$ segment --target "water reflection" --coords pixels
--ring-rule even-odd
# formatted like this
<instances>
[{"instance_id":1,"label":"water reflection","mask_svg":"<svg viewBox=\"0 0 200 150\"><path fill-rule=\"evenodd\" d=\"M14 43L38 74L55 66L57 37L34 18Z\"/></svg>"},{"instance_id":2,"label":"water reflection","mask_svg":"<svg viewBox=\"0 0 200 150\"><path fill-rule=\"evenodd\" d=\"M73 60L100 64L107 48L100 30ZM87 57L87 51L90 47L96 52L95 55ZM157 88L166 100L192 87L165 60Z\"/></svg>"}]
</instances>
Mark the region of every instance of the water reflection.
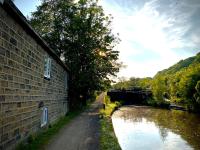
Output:
<instances>
[{"instance_id":1,"label":"water reflection","mask_svg":"<svg viewBox=\"0 0 200 150\"><path fill-rule=\"evenodd\" d=\"M112 117L113 124L116 135L123 150L146 150L144 149L153 150L181 150L200 149L200 140L199 136L200 132L200 116L198 115L190 114L186 112L179 111L173 110L173 111L158 109L147 107L140 107L131 106L127 107L123 107L119 110L114 113Z\"/></svg>"}]
</instances>

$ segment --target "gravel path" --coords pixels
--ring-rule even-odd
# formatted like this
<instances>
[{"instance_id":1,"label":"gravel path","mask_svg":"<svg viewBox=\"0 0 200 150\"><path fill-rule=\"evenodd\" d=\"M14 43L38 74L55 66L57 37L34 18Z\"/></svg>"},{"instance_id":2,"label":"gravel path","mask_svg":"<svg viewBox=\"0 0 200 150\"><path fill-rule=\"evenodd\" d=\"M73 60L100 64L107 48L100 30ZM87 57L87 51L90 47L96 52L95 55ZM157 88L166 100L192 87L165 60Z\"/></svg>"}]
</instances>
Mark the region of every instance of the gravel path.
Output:
<instances>
[{"instance_id":1,"label":"gravel path","mask_svg":"<svg viewBox=\"0 0 200 150\"><path fill-rule=\"evenodd\" d=\"M101 94L97 100L89 107L91 108L87 110L73 120L62 129L60 131L50 142L46 147L45 149L48 150L99 150L99 136L100 132L99 115L98 117L99 110L102 106L102 102L103 100L104 94Z\"/></svg>"}]
</instances>

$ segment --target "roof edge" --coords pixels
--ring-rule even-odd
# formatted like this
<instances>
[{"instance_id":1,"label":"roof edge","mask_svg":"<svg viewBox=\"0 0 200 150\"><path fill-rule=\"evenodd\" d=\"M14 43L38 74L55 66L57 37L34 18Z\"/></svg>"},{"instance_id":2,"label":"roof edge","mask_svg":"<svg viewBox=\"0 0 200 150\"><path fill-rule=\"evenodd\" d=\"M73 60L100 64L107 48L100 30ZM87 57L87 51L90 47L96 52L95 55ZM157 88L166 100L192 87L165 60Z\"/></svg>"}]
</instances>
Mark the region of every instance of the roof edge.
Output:
<instances>
[{"instance_id":1,"label":"roof edge","mask_svg":"<svg viewBox=\"0 0 200 150\"><path fill-rule=\"evenodd\" d=\"M0 2L4 5L2 5L3 7L10 16L17 22L22 26L22 28L32 36L36 42L42 46L46 52L54 58L63 68L69 72L70 71L67 65L64 64L61 60L56 54L48 45L35 30L31 27L26 18L16 6L11 0L0 0Z\"/></svg>"}]
</instances>

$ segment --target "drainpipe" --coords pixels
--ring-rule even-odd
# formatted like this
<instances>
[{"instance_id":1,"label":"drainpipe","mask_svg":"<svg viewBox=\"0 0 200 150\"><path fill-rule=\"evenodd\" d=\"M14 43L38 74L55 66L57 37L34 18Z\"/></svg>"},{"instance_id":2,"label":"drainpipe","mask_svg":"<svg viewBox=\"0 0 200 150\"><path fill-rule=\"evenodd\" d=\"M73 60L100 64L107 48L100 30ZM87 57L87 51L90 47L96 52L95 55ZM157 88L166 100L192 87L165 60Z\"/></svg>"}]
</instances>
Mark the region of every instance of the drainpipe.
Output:
<instances>
[{"instance_id":1,"label":"drainpipe","mask_svg":"<svg viewBox=\"0 0 200 150\"><path fill-rule=\"evenodd\" d=\"M4 2L4 0L0 0L0 3L3 4Z\"/></svg>"}]
</instances>

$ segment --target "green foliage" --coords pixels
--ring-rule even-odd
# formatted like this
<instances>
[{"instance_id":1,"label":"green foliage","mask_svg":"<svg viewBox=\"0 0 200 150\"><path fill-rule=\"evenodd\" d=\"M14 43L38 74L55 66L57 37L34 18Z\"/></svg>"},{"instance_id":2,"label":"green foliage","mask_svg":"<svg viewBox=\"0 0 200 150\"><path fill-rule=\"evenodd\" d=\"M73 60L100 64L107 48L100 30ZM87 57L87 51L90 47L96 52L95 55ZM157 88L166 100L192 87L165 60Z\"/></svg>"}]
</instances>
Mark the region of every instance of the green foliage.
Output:
<instances>
[{"instance_id":1,"label":"green foliage","mask_svg":"<svg viewBox=\"0 0 200 150\"><path fill-rule=\"evenodd\" d=\"M101 127L100 142L100 150L121 150L121 148L120 147L117 139L114 132L111 120L108 118L102 118L100 122L101 123Z\"/></svg>"},{"instance_id":2,"label":"green foliage","mask_svg":"<svg viewBox=\"0 0 200 150\"><path fill-rule=\"evenodd\" d=\"M167 91L167 78L163 76L156 76L153 81L152 84L152 90L154 98L158 104L164 103L164 95L166 95Z\"/></svg>"},{"instance_id":3,"label":"green foliage","mask_svg":"<svg viewBox=\"0 0 200 150\"><path fill-rule=\"evenodd\" d=\"M177 72L183 69L189 67L195 60L196 62L195 58L197 57L193 56L195 57L190 57L184 60L179 61L179 62L172 66L167 69L165 69L162 71L158 72L158 74L172 74Z\"/></svg>"},{"instance_id":4,"label":"green foliage","mask_svg":"<svg viewBox=\"0 0 200 150\"><path fill-rule=\"evenodd\" d=\"M116 136L115 135L114 130L112 124L111 118L110 118L113 112L116 108L120 106L120 103L118 102L112 103L110 102L110 98L106 95L104 98L105 109L101 109L100 112L100 114L102 117L100 121L101 126L100 133L100 150L121 150L121 149Z\"/></svg>"},{"instance_id":5,"label":"green foliage","mask_svg":"<svg viewBox=\"0 0 200 150\"><path fill-rule=\"evenodd\" d=\"M101 116L108 117L112 116L110 115L122 104L119 102L111 102L109 96L106 95L104 98L104 102L105 108L100 110L100 112Z\"/></svg>"},{"instance_id":6,"label":"green foliage","mask_svg":"<svg viewBox=\"0 0 200 150\"><path fill-rule=\"evenodd\" d=\"M30 145L33 141L34 140L33 135L30 135L27 140L27 141Z\"/></svg>"},{"instance_id":7,"label":"green foliage","mask_svg":"<svg viewBox=\"0 0 200 150\"><path fill-rule=\"evenodd\" d=\"M189 109L196 111L199 111L200 107L199 102L198 104L199 99L198 88L198 82L200 79L200 54L196 54L198 55L189 58L185 60L182 60L176 64L169 68L159 72L157 74L153 79L152 90L154 97L156 101L161 101L159 100L164 99L163 94L163 93L167 93L168 96L171 102L176 103L180 103L178 104L184 105Z\"/></svg>"},{"instance_id":8,"label":"green foliage","mask_svg":"<svg viewBox=\"0 0 200 150\"><path fill-rule=\"evenodd\" d=\"M194 97L197 103L200 104L200 81L198 81L196 87L195 86L196 92L194 95Z\"/></svg>"},{"instance_id":9,"label":"green foliage","mask_svg":"<svg viewBox=\"0 0 200 150\"><path fill-rule=\"evenodd\" d=\"M41 5L38 7L37 11L33 13L30 22L35 29L46 41L49 45L59 56L63 58L65 62L69 67L71 71L70 86L70 92L72 105L86 104L86 100L93 95L96 90L98 91L106 89L110 86L111 81L108 77L115 75L119 70L120 65L116 62L118 58L118 51L113 50L116 45L120 40L112 33L110 25L111 25L111 17L105 15L101 6L99 6L97 0L81 0L76 3L72 0L44 0Z\"/></svg>"},{"instance_id":10,"label":"green foliage","mask_svg":"<svg viewBox=\"0 0 200 150\"><path fill-rule=\"evenodd\" d=\"M137 87L139 87L143 89L150 88L151 88L152 77L151 79L150 77L144 78L135 78L133 77L128 80L127 81L122 79L121 81L117 83L112 86L114 89L131 89Z\"/></svg>"},{"instance_id":11,"label":"green foliage","mask_svg":"<svg viewBox=\"0 0 200 150\"><path fill-rule=\"evenodd\" d=\"M171 103L176 103L184 106L190 110L195 111L200 111L200 77L200 53L197 54L197 55L181 61L165 70L159 72L155 75L153 79L149 78L131 78L130 80L126 81L122 81L114 85L113 84L113 88L118 89L130 89L133 87L138 87L138 86L145 89L147 88L152 90L153 95L153 99L147 101L149 102L146 102L150 105L159 106L167 106L169 102L168 103L169 99Z\"/></svg>"},{"instance_id":12,"label":"green foliage","mask_svg":"<svg viewBox=\"0 0 200 150\"><path fill-rule=\"evenodd\" d=\"M200 81L198 81L196 87L195 88L198 94L200 94Z\"/></svg>"},{"instance_id":13,"label":"green foliage","mask_svg":"<svg viewBox=\"0 0 200 150\"><path fill-rule=\"evenodd\" d=\"M109 96L105 96L103 102L103 103L107 105L108 104L110 103L110 97Z\"/></svg>"}]
</instances>

